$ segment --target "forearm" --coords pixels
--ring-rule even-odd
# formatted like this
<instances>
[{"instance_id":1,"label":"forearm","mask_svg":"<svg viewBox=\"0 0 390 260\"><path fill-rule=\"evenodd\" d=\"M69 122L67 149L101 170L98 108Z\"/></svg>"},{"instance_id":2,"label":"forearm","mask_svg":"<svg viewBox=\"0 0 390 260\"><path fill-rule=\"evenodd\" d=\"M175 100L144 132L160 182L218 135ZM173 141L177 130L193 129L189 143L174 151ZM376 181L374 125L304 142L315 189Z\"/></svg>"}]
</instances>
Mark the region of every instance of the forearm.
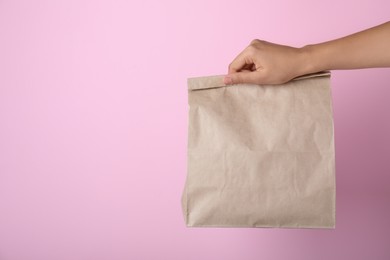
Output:
<instances>
[{"instance_id":1,"label":"forearm","mask_svg":"<svg viewBox=\"0 0 390 260\"><path fill-rule=\"evenodd\" d=\"M378 26L332 41L312 45L308 45L302 48L302 53L304 53L306 62L302 64L304 73L311 73L325 70L348 69L355 69L377 67L390 67L390 22L388 22Z\"/></svg>"}]
</instances>

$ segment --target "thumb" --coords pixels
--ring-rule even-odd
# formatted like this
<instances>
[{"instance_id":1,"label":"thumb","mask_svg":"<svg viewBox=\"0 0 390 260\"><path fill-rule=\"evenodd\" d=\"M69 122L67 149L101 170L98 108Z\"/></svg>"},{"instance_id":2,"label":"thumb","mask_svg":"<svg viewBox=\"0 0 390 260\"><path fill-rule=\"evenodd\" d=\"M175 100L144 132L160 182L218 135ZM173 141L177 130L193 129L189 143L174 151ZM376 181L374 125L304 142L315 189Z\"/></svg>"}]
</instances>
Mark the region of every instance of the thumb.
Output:
<instances>
[{"instance_id":1,"label":"thumb","mask_svg":"<svg viewBox=\"0 0 390 260\"><path fill-rule=\"evenodd\" d=\"M245 83L254 84L260 84L261 82L261 73L257 71L251 72L247 71L249 72L238 72L229 74L224 77L224 84L228 85Z\"/></svg>"}]
</instances>

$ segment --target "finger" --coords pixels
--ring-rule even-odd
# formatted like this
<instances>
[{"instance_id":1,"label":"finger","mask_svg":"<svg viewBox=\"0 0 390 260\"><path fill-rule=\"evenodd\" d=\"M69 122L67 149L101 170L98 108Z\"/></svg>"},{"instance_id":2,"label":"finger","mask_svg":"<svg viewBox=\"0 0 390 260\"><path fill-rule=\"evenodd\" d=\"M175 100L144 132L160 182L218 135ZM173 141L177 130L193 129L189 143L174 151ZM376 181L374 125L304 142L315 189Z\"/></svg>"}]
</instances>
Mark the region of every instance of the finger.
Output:
<instances>
[{"instance_id":1,"label":"finger","mask_svg":"<svg viewBox=\"0 0 390 260\"><path fill-rule=\"evenodd\" d=\"M224 82L226 85L237 84L245 83L252 84L261 84L262 82L262 73L258 71L254 72L250 72L246 71L247 72L239 72L231 73L225 76L224 81Z\"/></svg>"},{"instance_id":2,"label":"finger","mask_svg":"<svg viewBox=\"0 0 390 260\"><path fill-rule=\"evenodd\" d=\"M253 60L252 59L248 54L248 52L246 48L245 50L238 55L231 63L229 66L228 72L229 74L232 73L238 72L243 69L251 68L253 64Z\"/></svg>"}]
</instances>

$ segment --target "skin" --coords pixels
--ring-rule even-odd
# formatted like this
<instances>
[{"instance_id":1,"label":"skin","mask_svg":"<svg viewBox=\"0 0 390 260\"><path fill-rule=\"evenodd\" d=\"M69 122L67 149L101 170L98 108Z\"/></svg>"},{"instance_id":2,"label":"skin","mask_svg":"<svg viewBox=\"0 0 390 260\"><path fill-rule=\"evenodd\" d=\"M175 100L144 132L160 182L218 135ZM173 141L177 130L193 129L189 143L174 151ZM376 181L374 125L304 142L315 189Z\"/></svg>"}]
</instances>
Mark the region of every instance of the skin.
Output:
<instances>
[{"instance_id":1,"label":"skin","mask_svg":"<svg viewBox=\"0 0 390 260\"><path fill-rule=\"evenodd\" d=\"M254 84L281 84L301 75L327 70L372 68L383 67L390 67L390 22L362 31L339 39L321 43L309 45L299 48L276 44L261 40L256 39L237 56L229 66L228 74L224 78L225 84L253 83Z\"/></svg>"}]
</instances>

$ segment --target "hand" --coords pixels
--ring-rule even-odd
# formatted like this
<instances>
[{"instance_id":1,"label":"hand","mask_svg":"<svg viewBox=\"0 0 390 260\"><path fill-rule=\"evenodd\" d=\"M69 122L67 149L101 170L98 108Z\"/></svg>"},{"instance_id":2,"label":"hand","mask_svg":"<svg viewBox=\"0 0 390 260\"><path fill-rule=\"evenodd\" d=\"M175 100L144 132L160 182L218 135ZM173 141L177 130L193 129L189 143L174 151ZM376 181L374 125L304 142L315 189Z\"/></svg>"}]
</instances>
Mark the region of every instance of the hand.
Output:
<instances>
[{"instance_id":1,"label":"hand","mask_svg":"<svg viewBox=\"0 0 390 260\"><path fill-rule=\"evenodd\" d=\"M284 83L294 78L303 74L307 70L305 67L308 61L307 54L303 48L297 48L281 45L259 40L253 40L250 45L243 50L233 61L229 66L229 72L224 79L224 83L228 85L242 83L265 84L279 84Z\"/></svg>"}]
</instances>

